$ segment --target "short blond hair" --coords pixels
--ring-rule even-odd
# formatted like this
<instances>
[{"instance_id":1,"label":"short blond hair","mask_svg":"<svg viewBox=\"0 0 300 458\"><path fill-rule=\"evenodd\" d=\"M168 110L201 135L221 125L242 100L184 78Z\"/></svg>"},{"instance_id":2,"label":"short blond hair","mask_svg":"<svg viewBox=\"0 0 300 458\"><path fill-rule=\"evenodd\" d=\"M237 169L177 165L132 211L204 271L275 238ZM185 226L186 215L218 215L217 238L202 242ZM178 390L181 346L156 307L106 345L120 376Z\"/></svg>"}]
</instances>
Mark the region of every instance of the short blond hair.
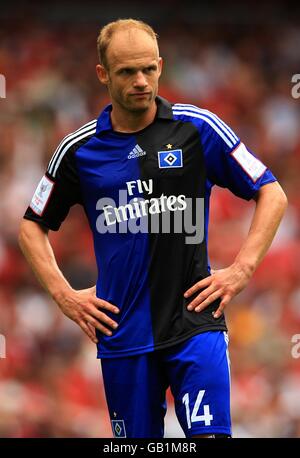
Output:
<instances>
[{"instance_id":1,"label":"short blond hair","mask_svg":"<svg viewBox=\"0 0 300 458\"><path fill-rule=\"evenodd\" d=\"M157 41L158 35L154 31L151 26L144 22L139 20L131 19L120 19L109 23L102 28L99 33L97 40L97 48L99 60L100 64L107 68L108 66L106 56L107 49L114 33L117 31L122 30L137 29L145 31L149 36L151 36L157 45Z\"/></svg>"}]
</instances>

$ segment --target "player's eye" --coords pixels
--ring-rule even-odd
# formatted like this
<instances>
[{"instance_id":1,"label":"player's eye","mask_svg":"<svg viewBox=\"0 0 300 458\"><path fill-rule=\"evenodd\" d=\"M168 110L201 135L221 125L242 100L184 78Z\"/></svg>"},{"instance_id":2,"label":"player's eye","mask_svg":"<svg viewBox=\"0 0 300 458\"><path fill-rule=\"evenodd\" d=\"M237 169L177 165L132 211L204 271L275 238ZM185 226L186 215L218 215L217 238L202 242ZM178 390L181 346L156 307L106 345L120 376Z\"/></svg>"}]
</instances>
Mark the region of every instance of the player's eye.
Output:
<instances>
[{"instance_id":1,"label":"player's eye","mask_svg":"<svg viewBox=\"0 0 300 458\"><path fill-rule=\"evenodd\" d=\"M124 69L120 69L118 73L118 74L127 76L128 75L132 75L134 72L134 70L129 68L122 68Z\"/></svg>"},{"instance_id":2,"label":"player's eye","mask_svg":"<svg viewBox=\"0 0 300 458\"><path fill-rule=\"evenodd\" d=\"M155 65L151 65L153 66L150 66L144 69L144 73L149 74L157 70L157 67Z\"/></svg>"}]
</instances>

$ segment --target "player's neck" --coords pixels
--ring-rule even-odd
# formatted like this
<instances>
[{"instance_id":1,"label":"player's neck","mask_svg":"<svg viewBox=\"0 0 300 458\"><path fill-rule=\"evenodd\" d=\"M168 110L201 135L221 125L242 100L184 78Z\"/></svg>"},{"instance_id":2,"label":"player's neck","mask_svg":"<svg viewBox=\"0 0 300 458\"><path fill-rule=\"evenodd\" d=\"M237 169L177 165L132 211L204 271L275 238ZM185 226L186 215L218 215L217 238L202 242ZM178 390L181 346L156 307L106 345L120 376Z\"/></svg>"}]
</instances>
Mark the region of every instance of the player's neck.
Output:
<instances>
[{"instance_id":1,"label":"player's neck","mask_svg":"<svg viewBox=\"0 0 300 458\"><path fill-rule=\"evenodd\" d=\"M155 101L147 111L143 112L129 112L125 110L120 107L113 104L113 108L111 114L111 121L113 130L120 132L127 133L131 133L139 131L143 129L153 122L156 114L157 108Z\"/></svg>"}]
</instances>

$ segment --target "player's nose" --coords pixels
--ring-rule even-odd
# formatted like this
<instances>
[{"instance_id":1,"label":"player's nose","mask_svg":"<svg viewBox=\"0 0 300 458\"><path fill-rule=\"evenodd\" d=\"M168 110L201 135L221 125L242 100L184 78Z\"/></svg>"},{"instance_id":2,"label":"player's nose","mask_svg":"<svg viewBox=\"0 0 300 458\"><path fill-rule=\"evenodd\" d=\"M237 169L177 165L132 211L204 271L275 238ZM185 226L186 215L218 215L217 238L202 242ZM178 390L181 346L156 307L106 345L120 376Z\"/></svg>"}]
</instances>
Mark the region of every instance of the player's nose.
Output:
<instances>
[{"instance_id":1,"label":"player's nose","mask_svg":"<svg viewBox=\"0 0 300 458\"><path fill-rule=\"evenodd\" d=\"M144 88L146 87L148 83L146 77L142 71L140 71L136 73L136 76L134 82L134 87L139 87Z\"/></svg>"}]
</instances>

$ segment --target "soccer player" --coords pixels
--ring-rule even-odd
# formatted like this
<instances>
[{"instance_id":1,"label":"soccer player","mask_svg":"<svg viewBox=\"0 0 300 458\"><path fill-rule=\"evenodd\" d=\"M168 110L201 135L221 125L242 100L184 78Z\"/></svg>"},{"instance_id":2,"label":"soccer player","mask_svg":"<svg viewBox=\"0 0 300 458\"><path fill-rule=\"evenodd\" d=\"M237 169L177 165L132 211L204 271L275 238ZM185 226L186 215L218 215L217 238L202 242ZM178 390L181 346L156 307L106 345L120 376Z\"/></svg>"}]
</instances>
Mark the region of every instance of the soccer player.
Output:
<instances>
[{"instance_id":1,"label":"soccer player","mask_svg":"<svg viewBox=\"0 0 300 458\"><path fill-rule=\"evenodd\" d=\"M66 316L75 321L98 347L98 357L101 361L106 396L114 437L164 437L165 393L170 385L174 399L177 417L187 437L206 437L231 436L230 407L230 384L227 329L223 312L229 301L244 288L270 245L287 205L285 194L271 172L252 154L231 129L213 113L189 104L172 104L157 95L162 65L156 35L150 26L140 21L128 19L110 23L101 29L97 42L100 62L96 67L98 78L108 89L111 101L98 118L86 124L62 140L49 163L22 221L19 238L21 248L40 281ZM210 192L213 185L226 187L239 197L247 200L254 199L256 206L249 233L231 266L211 273L207 253L207 240ZM96 287L76 292L66 280L57 265L48 237L48 230L58 230L73 204L83 204L93 235L99 277Z\"/></svg>"}]
</instances>

